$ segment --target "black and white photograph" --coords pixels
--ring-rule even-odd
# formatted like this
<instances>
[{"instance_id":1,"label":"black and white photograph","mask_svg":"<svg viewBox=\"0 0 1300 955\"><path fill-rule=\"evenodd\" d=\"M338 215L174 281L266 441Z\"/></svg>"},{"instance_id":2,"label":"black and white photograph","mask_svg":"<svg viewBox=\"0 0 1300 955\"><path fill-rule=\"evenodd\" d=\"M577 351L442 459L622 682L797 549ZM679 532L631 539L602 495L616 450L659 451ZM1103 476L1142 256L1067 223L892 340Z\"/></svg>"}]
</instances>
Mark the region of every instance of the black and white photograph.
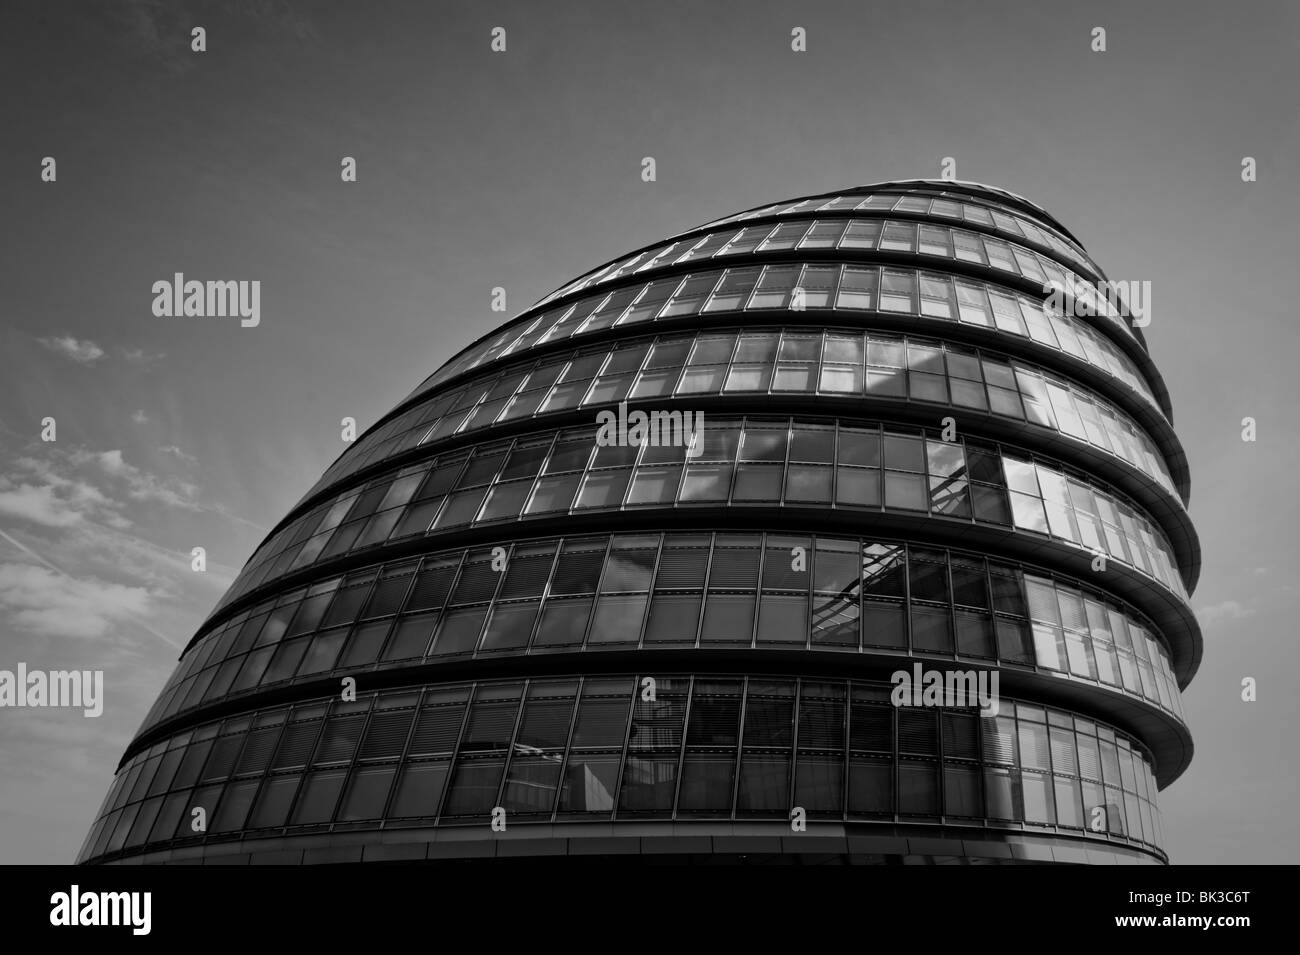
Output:
<instances>
[{"instance_id":1,"label":"black and white photograph","mask_svg":"<svg viewBox=\"0 0 1300 955\"><path fill-rule=\"evenodd\" d=\"M0 903L3 922L60 940L193 939L193 896L227 899L203 924L217 938L315 939L285 914L347 893L420 893L390 913L394 932L437 914L431 887L493 886L501 922L542 918L529 893L549 886L583 918L601 889L662 902L712 866L784 900L813 874L756 874L756 867L909 867L816 878L847 926L860 899L923 919L937 893L1028 911L1026 927L1151 942L1203 931L1226 947L1281 919L1275 866L1300 862L1295 629L1300 325L1292 293L1300 244L1300 6L1280 0L1153 2L669 0L6 0L0 15L0 859L24 890ZM287 892L273 918L233 900Z\"/></svg>"}]
</instances>

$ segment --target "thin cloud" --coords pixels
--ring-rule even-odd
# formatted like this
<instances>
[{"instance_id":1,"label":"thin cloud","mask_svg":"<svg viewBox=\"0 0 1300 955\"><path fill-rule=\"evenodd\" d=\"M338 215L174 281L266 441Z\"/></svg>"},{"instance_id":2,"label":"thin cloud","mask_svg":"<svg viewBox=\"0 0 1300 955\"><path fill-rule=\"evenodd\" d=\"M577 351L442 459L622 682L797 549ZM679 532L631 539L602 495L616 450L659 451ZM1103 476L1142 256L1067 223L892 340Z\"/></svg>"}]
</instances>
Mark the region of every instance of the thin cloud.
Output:
<instances>
[{"instance_id":1,"label":"thin cloud","mask_svg":"<svg viewBox=\"0 0 1300 955\"><path fill-rule=\"evenodd\" d=\"M129 363L139 365L148 365L165 358L165 353L159 352L150 352L141 348L122 348L119 353L123 359Z\"/></svg>"},{"instance_id":2,"label":"thin cloud","mask_svg":"<svg viewBox=\"0 0 1300 955\"><path fill-rule=\"evenodd\" d=\"M96 522L121 531L133 525L131 506L135 504L158 504L188 512L214 514L263 534L267 528L233 513L227 506L200 502L200 485L181 477L157 474L128 462L120 449L96 452L85 448L66 450L47 445L41 448L42 457L25 456L16 460L10 473L0 473L0 514L51 528L70 528ZM165 445L158 450L193 470L199 461L175 445Z\"/></svg>"},{"instance_id":3,"label":"thin cloud","mask_svg":"<svg viewBox=\"0 0 1300 955\"><path fill-rule=\"evenodd\" d=\"M114 527L127 527L131 523L121 512L121 506L101 491L95 484L78 476L70 476L56 463L31 457L22 457L15 462L16 475L0 475L0 514L23 519L48 527L63 528L74 526L88 519L95 519Z\"/></svg>"},{"instance_id":4,"label":"thin cloud","mask_svg":"<svg viewBox=\"0 0 1300 955\"><path fill-rule=\"evenodd\" d=\"M104 349L88 339L78 339L70 335L50 338L37 338L38 342L48 349L73 361L82 364L91 364L105 357Z\"/></svg>"},{"instance_id":5,"label":"thin cloud","mask_svg":"<svg viewBox=\"0 0 1300 955\"><path fill-rule=\"evenodd\" d=\"M186 465L192 467L197 467L198 463L197 458L185 452L176 445L165 445L158 448L161 453L174 457Z\"/></svg>"},{"instance_id":6,"label":"thin cloud","mask_svg":"<svg viewBox=\"0 0 1300 955\"><path fill-rule=\"evenodd\" d=\"M1203 624L1215 624L1243 619L1252 615L1255 611L1234 600L1230 600L1205 607L1198 611L1197 615Z\"/></svg>"},{"instance_id":7,"label":"thin cloud","mask_svg":"<svg viewBox=\"0 0 1300 955\"><path fill-rule=\"evenodd\" d=\"M282 33L302 42L319 38L313 22L281 0L241 0L202 7L203 15L172 0L134 0L126 4L108 6L105 15L110 18L112 31L131 53L157 62L174 74L185 73L197 65L197 57L191 49L191 29L210 20L247 26L262 35Z\"/></svg>"},{"instance_id":8,"label":"thin cloud","mask_svg":"<svg viewBox=\"0 0 1300 955\"><path fill-rule=\"evenodd\" d=\"M72 459L78 463L93 462L105 473L121 481L129 498L136 501L147 501L160 503L183 509L198 511L203 509L195 499L198 493L197 486L189 482L171 478L162 478L126 462L121 451L115 449L98 453L86 452L75 452Z\"/></svg>"},{"instance_id":9,"label":"thin cloud","mask_svg":"<svg viewBox=\"0 0 1300 955\"><path fill-rule=\"evenodd\" d=\"M179 649L179 644L153 627L144 616L153 608L154 595L145 587L116 584L93 578L76 578L28 546L0 529L0 537L40 564L0 563L0 606L12 612L11 617L18 627L42 636L100 637L115 623L131 622L170 646Z\"/></svg>"},{"instance_id":10,"label":"thin cloud","mask_svg":"<svg viewBox=\"0 0 1300 955\"><path fill-rule=\"evenodd\" d=\"M16 563L1 563L0 568L0 605L6 608L6 617L12 626L38 636L90 639L103 636L113 624L129 620L135 621L151 612L153 604L149 593L145 588L118 584L96 579L77 579L44 566Z\"/></svg>"}]
</instances>

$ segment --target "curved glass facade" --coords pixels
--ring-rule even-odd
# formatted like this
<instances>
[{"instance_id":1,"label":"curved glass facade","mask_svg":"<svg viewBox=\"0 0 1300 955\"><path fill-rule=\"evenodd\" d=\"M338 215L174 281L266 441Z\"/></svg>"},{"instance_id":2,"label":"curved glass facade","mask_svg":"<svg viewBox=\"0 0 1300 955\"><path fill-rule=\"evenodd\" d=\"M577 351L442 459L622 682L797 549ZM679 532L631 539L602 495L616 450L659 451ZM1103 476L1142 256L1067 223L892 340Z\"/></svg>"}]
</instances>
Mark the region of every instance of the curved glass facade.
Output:
<instances>
[{"instance_id":1,"label":"curved glass facade","mask_svg":"<svg viewBox=\"0 0 1300 955\"><path fill-rule=\"evenodd\" d=\"M974 228L995 230L1018 242L1023 240L1048 253L1061 256L1095 276L1103 275L1099 268L1076 241L1042 217L1028 218L1023 211L983 196L976 202L968 195L937 189L911 187L903 190L860 192L804 199L791 203L775 203L709 223L706 228L771 216L805 215L818 212L856 213L867 212L882 214L892 212L950 222L962 221Z\"/></svg>"},{"instance_id":2,"label":"curved glass facade","mask_svg":"<svg viewBox=\"0 0 1300 955\"><path fill-rule=\"evenodd\" d=\"M800 326L760 330L725 329L650 337L561 353L548 359L483 374L462 385L435 392L362 439L329 469L312 493L376 463L417 446L497 424L611 402L705 395L817 395L830 399L870 398L874 400L946 404L969 413L985 413L1055 430L1116 455L1175 494L1175 484L1162 452L1144 427L1099 394L1069 378L992 350L973 348L923 336L871 334L842 329L813 330Z\"/></svg>"},{"instance_id":3,"label":"curved glass facade","mask_svg":"<svg viewBox=\"0 0 1300 955\"><path fill-rule=\"evenodd\" d=\"M1080 300L1082 305L1106 318L1114 326L1131 334L1114 305L1098 292L1094 282L1019 242L941 224L927 224L897 219L835 217L761 223L691 236L635 253L553 294L555 299L642 271L665 266L752 253L777 253L793 250L815 252L832 249L911 253L945 258L991 268L1040 285L1053 283Z\"/></svg>"},{"instance_id":4,"label":"curved glass facade","mask_svg":"<svg viewBox=\"0 0 1300 955\"><path fill-rule=\"evenodd\" d=\"M462 683L360 694L355 701L316 699L204 722L141 751L125 764L85 842L85 857L144 852L382 826L390 843L417 836L420 829L464 828L499 806L518 822L770 821L783 826L791 804L803 808L810 820L902 823L919 827L1055 833L1159 854L1162 839L1151 760L1139 741L1111 726L1051 708L1003 699L999 715L985 718L964 708L895 708L888 683L771 676L655 673ZM212 820L207 833L196 837L187 822L197 806ZM646 700L640 686L648 678L655 680L655 700Z\"/></svg>"},{"instance_id":5,"label":"curved glass facade","mask_svg":"<svg viewBox=\"0 0 1300 955\"><path fill-rule=\"evenodd\" d=\"M1181 718L1181 707L1169 651L1139 611L1073 579L971 553L890 541L813 536L719 532L587 536L530 540L512 545L499 560L507 570L493 570L494 547L465 548L366 567L270 598L203 636L170 679L143 725L147 729L193 708L274 685L317 680L413 663L542 653L663 648L760 649L926 654L1062 674L1133 696ZM809 574L791 572L787 555L802 547L812 563Z\"/></svg>"},{"instance_id":6,"label":"curved glass facade","mask_svg":"<svg viewBox=\"0 0 1300 955\"><path fill-rule=\"evenodd\" d=\"M258 550L223 598L223 607L284 573L415 535L437 535L452 529L595 511L629 511L717 504L870 510L934 516L1042 535L1131 566L1187 600L1169 540L1143 510L1108 487L1027 451L958 438L948 442L920 430L858 422L749 417L707 420L700 429L700 450L683 446L600 446L598 427L542 432L447 453L353 486L294 520Z\"/></svg>"},{"instance_id":7,"label":"curved glass facade","mask_svg":"<svg viewBox=\"0 0 1300 955\"><path fill-rule=\"evenodd\" d=\"M963 325L1024 339L1102 370L1119 379L1152 406L1158 405L1149 384L1133 360L1094 328L1072 314L1050 306L1049 302L989 281L935 271L863 264L840 266L831 261L816 261L803 265L747 265L734 268L691 271L652 281L635 280L612 291L583 297L536 314L537 306L505 331L463 353L429 379L415 392L421 395L462 373L535 347L631 324L666 323L696 316L718 316L733 312L758 313L791 305L797 288L802 309L827 309L851 319L859 310Z\"/></svg>"},{"instance_id":8,"label":"curved glass facade","mask_svg":"<svg viewBox=\"0 0 1300 955\"><path fill-rule=\"evenodd\" d=\"M525 854L679 853L730 858L745 837L799 856L796 810L844 862L960 857L982 861L1165 862L1155 796L1192 758L1179 695L1200 662L1200 636L1187 604L1199 567L1185 456L1171 427L1167 396L1139 334L1096 291L1105 277L1065 228L1024 198L979 185L909 180L777 203L725 218L592 269L451 359L343 453L257 549L186 649L126 752L79 861L191 862L507 858ZM928 673L951 682L943 698L895 698L895 684ZM991 690L991 698L953 697L963 678Z\"/></svg>"}]
</instances>

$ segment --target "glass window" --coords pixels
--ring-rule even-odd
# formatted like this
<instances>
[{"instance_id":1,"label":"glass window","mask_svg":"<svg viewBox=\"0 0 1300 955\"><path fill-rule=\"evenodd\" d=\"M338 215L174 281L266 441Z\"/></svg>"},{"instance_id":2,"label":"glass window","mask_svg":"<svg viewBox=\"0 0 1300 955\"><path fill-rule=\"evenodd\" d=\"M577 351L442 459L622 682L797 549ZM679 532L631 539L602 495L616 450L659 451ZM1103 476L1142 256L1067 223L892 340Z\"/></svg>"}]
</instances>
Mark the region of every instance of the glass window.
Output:
<instances>
[{"instance_id":1,"label":"glass window","mask_svg":"<svg viewBox=\"0 0 1300 955\"><path fill-rule=\"evenodd\" d=\"M685 813L717 814L730 815L734 777L735 755L703 752L687 752L683 762L683 775L678 802L678 810Z\"/></svg>"},{"instance_id":2,"label":"glass window","mask_svg":"<svg viewBox=\"0 0 1300 955\"><path fill-rule=\"evenodd\" d=\"M766 552L763 576L764 588L779 588L798 591L797 595L764 594L761 600L758 639L759 643L806 643L808 633L807 602L808 575L799 558L792 556L794 546L802 546L807 553L808 543L784 545L783 538L770 538Z\"/></svg>"},{"instance_id":3,"label":"glass window","mask_svg":"<svg viewBox=\"0 0 1300 955\"><path fill-rule=\"evenodd\" d=\"M869 196L859 204L858 209L872 209L891 210L899 200L899 196L892 194L874 194Z\"/></svg>"},{"instance_id":4,"label":"glass window","mask_svg":"<svg viewBox=\"0 0 1300 955\"><path fill-rule=\"evenodd\" d=\"M810 392L814 389L815 376L817 367L815 363L795 363L781 362L777 367L772 390L783 391Z\"/></svg>"},{"instance_id":5,"label":"glass window","mask_svg":"<svg viewBox=\"0 0 1300 955\"><path fill-rule=\"evenodd\" d=\"M835 444L835 432L833 428L797 425L792 429L790 445L790 461L829 463L833 460Z\"/></svg>"},{"instance_id":6,"label":"glass window","mask_svg":"<svg viewBox=\"0 0 1300 955\"><path fill-rule=\"evenodd\" d=\"M851 220L840 244L840 248L851 248L874 249L876 245L881 232L881 224L879 220Z\"/></svg>"},{"instance_id":7,"label":"glass window","mask_svg":"<svg viewBox=\"0 0 1300 955\"><path fill-rule=\"evenodd\" d=\"M932 273L922 273L920 282L921 300L921 314L928 316L949 319L954 318L953 305L953 293L950 280L945 276L939 276Z\"/></svg>"},{"instance_id":8,"label":"glass window","mask_svg":"<svg viewBox=\"0 0 1300 955\"><path fill-rule=\"evenodd\" d=\"M916 312L915 298L916 286L916 274L912 272L893 271L886 269L883 274L880 298L880 308L887 311Z\"/></svg>"},{"instance_id":9,"label":"glass window","mask_svg":"<svg viewBox=\"0 0 1300 955\"><path fill-rule=\"evenodd\" d=\"M573 753L569 758L557 808L561 814L608 813L614 809L614 795L618 788L618 774L621 758L619 754L583 754Z\"/></svg>"},{"instance_id":10,"label":"glass window","mask_svg":"<svg viewBox=\"0 0 1300 955\"><path fill-rule=\"evenodd\" d=\"M1033 772L1022 772L1022 780L1025 816L1025 822L1050 825L1055 823L1052 776L1046 774Z\"/></svg>"},{"instance_id":11,"label":"glass window","mask_svg":"<svg viewBox=\"0 0 1300 955\"><path fill-rule=\"evenodd\" d=\"M796 464L791 464L787 471L785 497L787 501L799 501L829 503L831 496L832 470L829 466Z\"/></svg>"},{"instance_id":12,"label":"glass window","mask_svg":"<svg viewBox=\"0 0 1300 955\"><path fill-rule=\"evenodd\" d=\"M448 816L488 815L495 806L505 760L498 757L463 759L457 761L443 811Z\"/></svg>"},{"instance_id":13,"label":"glass window","mask_svg":"<svg viewBox=\"0 0 1300 955\"><path fill-rule=\"evenodd\" d=\"M949 763L944 765L944 811L946 815L970 818L982 817L984 813L979 768L974 766L954 765Z\"/></svg>"},{"instance_id":14,"label":"glass window","mask_svg":"<svg viewBox=\"0 0 1300 955\"><path fill-rule=\"evenodd\" d=\"M952 234L956 258L960 260L974 262L980 264L987 264L979 237L975 234L962 231L954 230Z\"/></svg>"},{"instance_id":15,"label":"glass window","mask_svg":"<svg viewBox=\"0 0 1300 955\"><path fill-rule=\"evenodd\" d=\"M795 783L795 804L802 806L808 813L823 813L838 817L842 809L844 765L842 756L799 753ZM801 747L802 743L802 727L801 723Z\"/></svg>"},{"instance_id":16,"label":"glass window","mask_svg":"<svg viewBox=\"0 0 1300 955\"><path fill-rule=\"evenodd\" d=\"M845 266L836 300L836 308L869 309L874 307L878 283L878 270L873 268L858 268Z\"/></svg>"},{"instance_id":17,"label":"glass window","mask_svg":"<svg viewBox=\"0 0 1300 955\"><path fill-rule=\"evenodd\" d=\"M1013 248L1014 257L1022 273L1027 277L1039 283L1046 283L1046 276L1035 255L1019 248Z\"/></svg>"},{"instance_id":18,"label":"glass window","mask_svg":"<svg viewBox=\"0 0 1300 955\"><path fill-rule=\"evenodd\" d=\"M894 806L893 795L892 763L888 759L856 756L850 760L849 781L849 812L861 815L892 815Z\"/></svg>"},{"instance_id":19,"label":"glass window","mask_svg":"<svg viewBox=\"0 0 1300 955\"><path fill-rule=\"evenodd\" d=\"M792 249L803 236L810 226L806 221L780 224L775 230L759 247L759 251L772 251Z\"/></svg>"},{"instance_id":20,"label":"glass window","mask_svg":"<svg viewBox=\"0 0 1300 955\"><path fill-rule=\"evenodd\" d=\"M965 323L980 325L986 327L990 325L990 310L986 294L983 287L957 279L954 281L958 299L960 320Z\"/></svg>"},{"instance_id":21,"label":"glass window","mask_svg":"<svg viewBox=\"0 0 1300 955\"><path fill-rule=\"evenodd\" d=\"M307 776L293 814L292 825L326 823L332 819L335 807L347 774L346 769L316 771Z\"/></svg>"},{"instance_id":22,"label":"glass window","mask_svg":"<svg viewBox=\"0 0 1300 955\"><path fill-rule=\"evenodd\" d=\"M1014 273L1019 272L1011 252L1011 248L1007 243L984 236L983 243L990 263L995 267Z\"/></svg>"},{"instance_id":23,"label":"glass window","mask_svg":"<svg viewBox=\"0 0 1300 955\"><path fill-rule=\"evenodd\" d=\"M788 303L790 292L794 285L799 272L799 266L770 266L765 269L748 306L752 309L767 308L780 308Z\"/></svg>"},{"instance_id":24,"label":"glass window","mask_svg":"<svg viewBox=\"0 0 1300 955\"><path fill-rule=\"evenodd\" d=\"M723 501L727 499L731 481L732 469L730 464L702 464L687 466L679 497L679 501Z\"/></svg>"},{"instance_id":25,"label":"glass window","mask_svg":"<svg viewBox=\"0 0 1300 955\"><path fill-rule=\"evenodd\" d=\"M712 272L699 275L692 275L688 277L659 316L663 319L699 313L702 304L713 290L718 281L720 273Z\"/></svg>"},{"instance_id":26,"label":"glass window","mask_svg":"<svg viewBox=\"0 0 1300 955\"><path fill-rule=\"evenodd\" d=\"M622 747L624 740L632 688L626 681L614 680L588 679L584 687L573 733L572 747L576 749Z\"/></svg>"},{"instance_id":27,"label":"glass window","mask_svg":"<svg viewBox=\"0 0 1300 955\"><path fill-rule=\"evenodd\" d=\"M719 252L717 256L740 254L751 252L755 250L759 244L774 229L770 224L744 228Z\"/></svg>"},{"instance_id":28,"label":"glass window","mask_svg":"<svg viewBox=\"0 0 1300 955\"><path fill-rule=\"evenodd\" d=\"M839 271L839 267L822 267L806 266L797 286L802 290L804 308L829 308L833 300Z\"/></svg>"},{"instance_id":29,"label":"glass window","mask_svg":"<svg viewBox=\"0 0 1300 955\"><path fill-rule=\"evenodd\" d=\"M730 269L724 275L716 290L702 311L709 312L737 310L743 308L759 276L759 268Z\"/></svg>"},{"instance_id":30,"label":"glass window","mask_svg":"<svg viewBox=\"0 0 1300 955\"><path fill-rule=\"evenodd\" d=\"M260 792L248 822L248 828L253 829L279 827L285 824L289 813L290 806L297 791L301 777L298 773L293 775L273 777L267 780ZM159 832L156 827L154 837L158 838ZM177 794L183 799L189 794ZM168 809L172 808L169 800ZM176 827L173 821L171 828Z\"/></svg>"},{"instance_id":31,"label":"glass window","mask_svg":"<svg viewBox=\"0 0 1300 955\"><path fill-rule=\"evenodd\" d=\"M846 220L839 219L835 220L817 220L799 245L801 249L835 248L846 228Z\"/></svg>"},{"instance_id":32,"label":"glass window","mask_svg":"<svg viewBox=\"0 0 1300 955\"><path fill-rule=\"evenodd\" d=\"M445 760L428 762L412 763L403 767L388 815L395 818L432 817L437 815L439 805L448 774L449 762Z\"/></svg>"},{"instance_id":33,"label":"glass window","mask_svg":"<svg viewBox=\"0 0 1300 955\"><path fill-rule=\"evenodd\" d=\"M939 765L931 761L909 760L900 760L898 767L899 779L899 813L906 815L939 815Z\"/></svg>"},{"instance_id":34,"label":"glass window","mask_svg":"<svg viewBox=\"0 0 1300 955\"><path fill-rule=\"evenodd\" d=\"M563 753L548 754L517 754L512 758L503 796L503 806L508 812L529 815L549 815L555 802L559 781Z\"/></svg>"},{"instance_id":35,"label":"glass window","mask_svg":"<svg viewBox=\"0 0 1300 955\"><path fill-rule=\"evenodd\" d=\"M734 233L728 230L724 230L709 235L675 261L680 262L712 257L727 241Z\"/></svg>"},{"instance_id":36,"label":"glass window","mask_svg":"<svg viewBox=\"0 0 1300 955\"><path fill-rule=\"evenodd\" d=\"M576 646L582 644L593 602L590 598L580 599L548 600L543 610L541 619L533 642L533 646Z\"/></svg>"},{"instance_id":37,"label":"glass window","mask_svg":"<svg viewBox=\"0 0 1300 955\"><path fill-rule=\"evenodd\" d=\"M383 815L388 795L396 770L396 766L383 766L362 768L355 771L351 779L338 816L339 821L351 821L367 819L380 819Z\"/></svg>"},{"instance_id":38,"label":"glass window","mask_svg":"<svg viewBox=\"0 0 1300 955\"><path fill-rule=\"evenodd\" d=\"M774 753L751 753L747 750L742 759L737 799L737 812L749 814L778 814L783 816L788 812L790 760L788 754Z\"/></svg>"},{"instance_id":39,"label":"glass window","mask_svg":"<svg viewBox=\"0 0 1300 955\"><path fill-rule=\"evenodd\" d=\"M1022 314L1015 299L1000 293L990 291L988 295L993 308L995 323L999 329L1023 337L1028 337Z\"/></svg>"},{"instance_id":40,"label":"glass window","mask_svg":"<svg viewBox=\"0 0 1300 955\"><path fill-rule=\"evenodd\" d=\"M911 252L915 250L916 234L916 225L912 223L896 222L890 221L885 224L879 247L883 251L896 251Z\"/></svg>"},{"instance_id":41,"label":"glass window","mask_svg":"<svg viewBox=\"0 0 1300 955\"><path fill-rule=\"evenodd\" d=\"M624 325L652 320L657 315L664 304L677 289L681 281L680 277L674 277L669 279L659 280L646 286L634 303L615 322L620 325ZM584 330L592 330L590 322Z\"/></svg>"},{"instance_id":42,"label":"glass window","mask_svg":"<svg viewBox=\"0 0 1300 955\"><path fill-rule=\"evenodd\" d=\"M952 257L949 230L934 226L920 225L920 236L919 251L924 254Z\"/></svg>"},{"instance_id":43,"label":"glass window","mask_svg":"<svg viewBox=\"0 0 1300 955\"><path fill-rule=\"evenodd\" d=\"M482 650L516 649L527 646L537 614L539 603L536 599L514 603L497 604L493 607L490 621L483 639Z\"/></svg>"},{"instance_id":44,"label":"glass window","mask_svg":"<svg viewBox=\"0 0 1300 955\"><path fill-rule=\"evenodd\" d=\"M701 596L700 592L688 593L667 593L656 591L651 604L645 632L645 643L694 645L701 606ZM702 573L696 582L697 586L704 584Z\"/></svg>"},{"instance_id":45,"label":"glass window","mask_svg":"<svg viewBox=\"0 0 1300 955\"><path fill-rule=\"evenodd\" d=\"M752 641L755 610L755 598L752 590L745 594L716 593L711 589L707 598L701 634L701 644L719 644L750 645ZM715 578L722 577L722 567L715 566L714 572ZM753 572L757 571L757 550L752 559ZM710 582L712 587L726 581L715 579ZM728 559L738 551L724 551Z\"/></svg>"}]
</instances>

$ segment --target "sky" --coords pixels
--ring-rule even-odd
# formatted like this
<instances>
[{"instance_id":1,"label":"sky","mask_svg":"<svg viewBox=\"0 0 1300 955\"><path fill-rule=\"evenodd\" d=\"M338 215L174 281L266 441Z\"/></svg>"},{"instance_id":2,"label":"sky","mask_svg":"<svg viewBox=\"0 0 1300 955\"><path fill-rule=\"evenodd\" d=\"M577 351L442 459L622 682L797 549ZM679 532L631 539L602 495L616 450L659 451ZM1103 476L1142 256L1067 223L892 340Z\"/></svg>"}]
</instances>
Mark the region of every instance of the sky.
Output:
<instances>
[{"instance_id":1,"label":"sky","mask_svg":"<svg viewBox=\"0 0 1300 955\"><path fill-rule=\"evenodd\" d=\"M1297 862L1295 640L1297 329L1295 314L1300 8L1288 3L1111 3L603 2L65 2L8 1L0 9L0 668L103 669L106 711L0 708L0 863L71 862L127 744L186 643L259 542L343 449L339 421L349 415L364 429L461 348L502 321L490 308L493 287L506 288L509 315L611 256L759 203L896 178L937 178L944 157L956 159L956 175L1025 194L1066 224L1113 279L1151 281L1150 350L1167 383L1192 472L1191 509L1205 557L1193 604L1204 629L1204 663L1183 697L1197 752L1189 770L1160 796L1173 863ZM261 281L261 320L155 317L151 286L176 274ZM357 182L342 182L341 158L356 158ZM1242 678L1258 680L1257 701L1242 701ZM790 50L795 26L807 30L807 52ZM1242 182L1242 157L1256 159L1257 181ZM489 49L495 26L506 28L506 52ZM206 572L190 569L194 546L207 551ZM206 52L190 49L194 26L206 29ZM645 156L656 158L656 182L640 178ZM53 417L57 440L41 441L42 419ZM1256 419L1256 441L1241 440L1244 417ZM1091 50L1096 26L1106 28L1106 51ZM42 181L43 158L55 158L55 181Z\"/></svg>"}]
</instances>

